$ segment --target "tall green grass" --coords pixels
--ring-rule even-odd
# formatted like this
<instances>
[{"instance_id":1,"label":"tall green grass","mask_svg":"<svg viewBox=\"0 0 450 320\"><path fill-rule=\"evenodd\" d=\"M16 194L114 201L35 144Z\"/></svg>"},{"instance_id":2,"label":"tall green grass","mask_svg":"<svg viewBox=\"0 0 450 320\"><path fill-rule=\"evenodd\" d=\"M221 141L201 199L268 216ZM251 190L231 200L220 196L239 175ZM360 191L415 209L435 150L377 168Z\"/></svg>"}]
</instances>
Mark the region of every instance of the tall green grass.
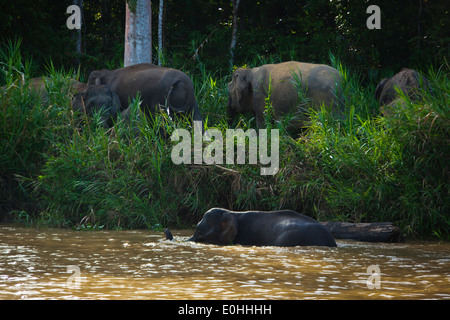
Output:
<instances>
[{"instance_id":1,"label":"tall green grass","mask_svg":"<svg viewBox=\"0 0 450 320\"><path fill-rule=\"evenodd\" d=\"M394 221L411 237L449 237L448 165L449 153L449 89L448 66L427 71L434 91L422 93L419 101L410 101L406 96L393 109L389 117L383 117L373 96L376 82L363 87L360 79L331 55L331 62L343 75L344 83L341 89L345 98L344 118L337 118L325 108L309 111L309 119L301 135L287 133L286 126L289 120L267 121L271 127L280 129L280 170L275 176L260 176L260 165L174 165L171 159L171 151L175 143L168 138L175 128L182 127L192 131L190 120L173 122L166 114L156 114L151 120L141 115L137 99L132 106L131 123L126 123L119 118L111 129L105 129L99 124L100 114L80 122L70 109L70 94L67 84L69 78L79 76L72 71L56 71L49 66L47 86L49 98L46 103L36 94L27 89L28 67L20 58L20 51L12 44L3 53L1 66L3 83L0 101L1 140L0 153L2 208L13 219L51 226L87 228L159 228L167 225L181 227L192 226L210 207L221 206L236 210L271 210L289 208L321 220L335 220L357 222ZM220 76L202 69L200 73L192 72L198 102L205 118L206 128L217 128L226 136L227 76ZM234 124L245 130L256 126L253 115L244 115Z\"/></svg>"},{"instance_id":2,"label":"tall green grass","mask_svg":"<svg viewBox=\"0 0 450 320\"><path fill-rule=\"evenodd\" d=\"M49 73L46 88L50 93L48 102L44 103L42 96L29 89L29 73L31 65L31 60L24 61L20 53L20 41L16 42L9 42L1 47L0 54L0 77L1 81L0 98L0 219L11 210L28 210L34 211L36 207L36 200L32 198L28 190L19 182L24 178L32 179L38 175L41 168L45 161L45 154L51 145L61 137L73 124L73 114L68 113L69 89L69 76L55 71L50 64L48 69Z\"/></svg>"}]
</instances>

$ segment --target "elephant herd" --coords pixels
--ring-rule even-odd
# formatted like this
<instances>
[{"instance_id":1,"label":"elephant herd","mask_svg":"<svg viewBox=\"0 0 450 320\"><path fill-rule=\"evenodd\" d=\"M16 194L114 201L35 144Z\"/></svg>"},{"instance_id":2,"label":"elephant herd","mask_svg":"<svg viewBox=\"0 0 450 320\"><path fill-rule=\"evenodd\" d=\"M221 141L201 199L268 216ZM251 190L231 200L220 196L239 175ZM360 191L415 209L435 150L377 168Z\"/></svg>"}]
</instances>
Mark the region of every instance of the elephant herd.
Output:
<instances>
[{"instance_id":1,"label":"elephant herd","mask_svg":"<svg viewBox=\"0 0 450 320\"><path fill-rule=\"evenodd\" d=\"M231 123L236 114L250 112L254 114L258 128L264 128L266 107L269 103L273 107L272 115L275 119L285 114L290 113L295 115L292 125L298 128L302 127L305 119L305 112L309 107L318 108L322 103L338 116L342 114L343 100L339 93L342 77L336 69L326 65L290 61L277 64L267 64L253 68L240 68L234 71L228 87L228 118ZM72 88L75 93L72 100L72 109L89 115L104 107L103 119L104 127L110 127L118 114L122 114L122 118L128 119L130 111L129 105L139 92L141 101L140 108L147 115L160 111L168 112L172 117L181 114L188 114L193 121L202 121L202 116L194 92L194 86L190 78L180 70L162 67L147 63L143 63L114 70L105 69L92 71L86 84L73 80ZM397 87L412 99L416 97L417 89L429 87L429 81L414 70L405 68L391 78L382 79L375 91L375 97L386 111L398 98ZM33 78L30 82L30 87L46 98L44 78Z\"/></svg>"}]
</instances>

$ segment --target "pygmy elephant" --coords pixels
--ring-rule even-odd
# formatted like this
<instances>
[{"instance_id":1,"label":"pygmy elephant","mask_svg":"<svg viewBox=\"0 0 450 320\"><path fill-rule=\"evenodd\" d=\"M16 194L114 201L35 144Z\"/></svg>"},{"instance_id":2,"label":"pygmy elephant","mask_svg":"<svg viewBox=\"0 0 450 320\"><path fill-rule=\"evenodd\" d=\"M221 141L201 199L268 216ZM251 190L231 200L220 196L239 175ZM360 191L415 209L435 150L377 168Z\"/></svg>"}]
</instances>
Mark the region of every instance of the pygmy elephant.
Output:
<instances>
[{"instance_id":1,"label":"pygmy elephant","mask_svg":"<svg viewBox=\"0 0 450 320\"><path fill-rule=\"evenodd\" d=\"M89 85L85 91L75 95L72 102L72 106L73 110L89 115L100 110L102 108L104 108L104 113L102 117L102 123L104 127L108 127L112 126L112 121L120 111L121 105L118 95L107 85Z\"/></svg>"},{"instance_id":2,"label":"pygmy elephant","mask_svg":"<svg viewBox=\"0 0 450 320\"><path fill-rule=\"evenodd\" d=\"M232 80L228 85L228 111L231 122L237 113L255 112L258 129L264 127L264 108L270 91L270 99L275 117L291 112L300 113L301 119L294 123L294 127L302 127L304 118L301 110L308 106L317 107L323 103L337 111L337 100L336 95L337 87L341 82L341 76L337 70L327 65L304 63L292 61L276 64L267 64L252 69L240 68L233 73Z\"/></svg>"},{"instance_id":3,"label":"pygmy elephant","mask_svg":"<svg viewBox=\"0 0 450 320\"><path fill-rule=\"evenodd\" d=\"M336 247L336 243L330 233L319 223L313 219L291 210L272 211L272 212L257 211L237 212L219 208L213 208L206 212L201 221L197 224L195 233L188 241L202 242L220 245L236 244L245 245L268 246L323 246Z\"/></svg>"},{"instance_id":4,"label":"pygmy elephant","mask_svg":"<svg viewBox=\"0 0 450 320\"><path fill-rule=\"evenodd\" d=\"M172 113L181 113L192 114L193 120L202 121L202 119L194 93L194 87L192 82L186 74L176 69L166 68L147 63L142 63L114 70L95 70L89 75L88 85L108 84L112 90L116 92L120 100L122 110L128 108L129 100L134 99L139 91L140 92L142 101L141 108L146 114L153 113L158 110L161 106L167 106Z\"/></svg>"},{"instance_id":5,"label":"pygmy elephant","mask_svg":"<svg viewBox=\"0 0 450 320\"><path fill-rule=\"evenodd\" d=\"M425 77L421 75L416 71L412 69L404 68L402 70L390 78L386 78L382 79L376 88L375 92L375 96L381 106L388 105L396 99L398 98L398 94L396 90L396 87L412 99L415 99L420 88L427 90L430 86L429 80Z\"/></svg>"}]
</instances>

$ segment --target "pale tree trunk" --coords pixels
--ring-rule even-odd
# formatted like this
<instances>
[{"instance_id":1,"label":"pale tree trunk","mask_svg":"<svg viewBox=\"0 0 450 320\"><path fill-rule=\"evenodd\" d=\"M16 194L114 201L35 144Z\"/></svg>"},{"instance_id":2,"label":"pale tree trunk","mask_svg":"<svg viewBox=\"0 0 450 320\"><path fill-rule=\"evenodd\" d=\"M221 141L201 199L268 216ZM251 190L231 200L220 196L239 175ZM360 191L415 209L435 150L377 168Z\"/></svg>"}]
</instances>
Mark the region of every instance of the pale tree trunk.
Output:
<instances>
[{"instance_id":1,"label":"pale tree trunk","mask_svg":"<svg viewBox=\"0 0 450 320\"><path fill-rule=\"evenodd\" d=\"M158 27L158 65L161 66L162 64L163 43L163 14L164 0L160 0L159 7Z\"/></svg>"},{"instance_id":2,"label":"pale tree trunk","mask_svg":"<svg viewBox=\"0 0 450 320\"><path fill-rule=\"evenodd\" d=\"M230 59L229 64L230 62L230 68L233 68L234 60L234 52L237 40L237 25L238 23L237 18L237 14L240 2L240 0L233 0L233 26L232 37L230 45Z\"/></svg>"},{"instance_id":3,"label":"pale tree trunk","mask_svg":"<svg viewBox=\"0 0 450 320\"><path fill-rule=\"evenodd\" d=\"M126 18L125 41L124 66L128 66L141 63L152 63L152 50L151 27L151 0L128 0L126 3Z\"/></svg>"}]
</instances>

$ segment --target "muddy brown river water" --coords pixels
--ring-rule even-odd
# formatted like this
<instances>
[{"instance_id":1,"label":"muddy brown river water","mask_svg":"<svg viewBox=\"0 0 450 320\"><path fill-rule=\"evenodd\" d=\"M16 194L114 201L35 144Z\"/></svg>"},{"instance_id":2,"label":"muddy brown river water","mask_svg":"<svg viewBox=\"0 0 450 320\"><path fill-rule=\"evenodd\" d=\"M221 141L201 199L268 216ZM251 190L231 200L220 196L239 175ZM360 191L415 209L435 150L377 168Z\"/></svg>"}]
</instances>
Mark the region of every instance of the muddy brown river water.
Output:
<instances>
[{"instance_id":1,"label":"muddy brown river water","mask_svg":"<svg viewBox=\"0 0 450 320\"><path fill-rule=\"evenodd\" d=\"M281 248L275 247L216 246L183 241L194 232L190 230L173 231L174 241L165 240L162 232L140 230L132 231L77 231L62 229L50 229L28 228L12 224L2 224L0 228L0 299L450 299L450 243L422 242L391 244L338 241L338 248L306 247Z\"/></svg>"}]
</instances>

